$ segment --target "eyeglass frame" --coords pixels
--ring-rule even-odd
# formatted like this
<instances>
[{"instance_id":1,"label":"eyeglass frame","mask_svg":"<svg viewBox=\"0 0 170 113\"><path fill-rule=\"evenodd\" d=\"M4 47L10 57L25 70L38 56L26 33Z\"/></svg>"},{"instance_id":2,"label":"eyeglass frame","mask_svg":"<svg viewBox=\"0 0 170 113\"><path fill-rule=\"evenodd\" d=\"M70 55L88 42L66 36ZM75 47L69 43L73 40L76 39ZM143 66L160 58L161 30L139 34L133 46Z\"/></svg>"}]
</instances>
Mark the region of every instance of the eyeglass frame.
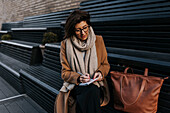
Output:
<instances>
[{"instance_id":1,"label":"eyeglass frame","mask_svg":"<svg viewBox=\"0 0 170 113\"><path fill-rule=\"evenodd\" d=\"M83 32L82 31L87 32L89 30L90 25L89 25L85 27L89 28L87 30L87 31L83 31L87 28L80 29L82 28L78 28L80 31L76 31L76 28L75 31L76 32L79 34Z\"/></svg>"}]
</instances>

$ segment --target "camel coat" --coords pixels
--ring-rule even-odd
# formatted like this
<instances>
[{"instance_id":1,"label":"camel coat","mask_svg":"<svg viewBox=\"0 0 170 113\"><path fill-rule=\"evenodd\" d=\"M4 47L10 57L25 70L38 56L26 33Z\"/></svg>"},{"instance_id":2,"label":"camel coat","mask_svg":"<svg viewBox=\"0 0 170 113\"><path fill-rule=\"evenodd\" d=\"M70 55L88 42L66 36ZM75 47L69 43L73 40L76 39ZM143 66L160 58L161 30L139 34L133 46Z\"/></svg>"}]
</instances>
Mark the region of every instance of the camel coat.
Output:
<instances>
[{"instance_id":1,"label":"camel coat","mask_svg":"<svg viewBox=\"0 0 170 113\"><path fill-rule=\"evenodd\" d=\"M96 40L95 42L97 54L98 62L98 68L99 69L95 70L101 72L103 76L103 80L102 80L104 84L101 88L103 92L104 97L105 98L101 99L101 106L103 106L107 105L110 99L109 91L107 82L105 78L107 75L110 69L110 66L107 59L107 53L106 49L102 36L96 36ZM80 84L77 81L77 80L80 75L80 74L77 73L72 71L70 67L66 58L66 40L64 40L61 42L60 55L60 59L62 67L61 74L62 79L67 82L69 83L73 83L77 85ZM56 100L54 108L54 113L76 113L75 109L76 105L76 103L72 96L68 95L70 94L70 90L66 92L60 92L57 97Z\"/></svg>"}]
</instances>

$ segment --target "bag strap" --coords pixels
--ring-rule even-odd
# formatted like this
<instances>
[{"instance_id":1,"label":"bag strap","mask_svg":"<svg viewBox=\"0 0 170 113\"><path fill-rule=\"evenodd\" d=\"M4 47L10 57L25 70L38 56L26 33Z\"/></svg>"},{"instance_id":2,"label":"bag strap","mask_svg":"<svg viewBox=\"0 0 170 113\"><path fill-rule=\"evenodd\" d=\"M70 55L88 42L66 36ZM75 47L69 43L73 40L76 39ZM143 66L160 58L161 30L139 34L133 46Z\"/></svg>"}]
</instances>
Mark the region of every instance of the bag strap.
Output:
<instances>
[{"instance_id":1,"label":"bag strap","mask_svg":"<svg viewBox=\"0 0 170 113\"><path fill-rule=\"evenodd\" d=\"M123 82L122 84L123 81L123 78L126 78L127 79L125 75L124 75L122 76L121 77L121 85L120 83L121 87L120 86L121 89L120 90L122 102L126 105L131 105L138 101L139 97L140 97L145 87L146 81L146 79L143 79L140 90L138 94L136 99L131 103L127 103L124 99L123 96L122 91L123 87L122 89ZM145 68L145 71L144 76L148 76L148 68ZM129 69L128 67L127 71Z\"/></svg>"},{"instance_id":2,"label":"bag strap","mask_svg":"<svg viewBox=\"0 0 170 113\"><path fill-rule=\"evenodd\" d=\"M148 76L148 68L145 68L144 76Z\"/></svg>"},{"instance_id":3,"label":"bag strap","mask_svg":"<svg viewBox=\"0 0 170 113\"><path fill-rule=\"evenodd\" d=\"M120 86L121 84L121 89L120 90L122 102L126 105L132 105L133 104L138 100L142 93L144 89L146 83L146 79L143 80L142 83L141 87L136 99L135 98L134 102L130 103L128 103L124 100L122 92L122 82L124 77L127 77L125 75L123 76L121 76L121 82Z\"/></svg>"},{"instance_id":4,"label":"bag strap","mask_svg":"<svg viewBox=\"0 0 170 113\"><path fill-rule=\"evenodd\" d=\"M170 77L165 77L164 80L169 78Z\"/></svg>"}]
</instances>

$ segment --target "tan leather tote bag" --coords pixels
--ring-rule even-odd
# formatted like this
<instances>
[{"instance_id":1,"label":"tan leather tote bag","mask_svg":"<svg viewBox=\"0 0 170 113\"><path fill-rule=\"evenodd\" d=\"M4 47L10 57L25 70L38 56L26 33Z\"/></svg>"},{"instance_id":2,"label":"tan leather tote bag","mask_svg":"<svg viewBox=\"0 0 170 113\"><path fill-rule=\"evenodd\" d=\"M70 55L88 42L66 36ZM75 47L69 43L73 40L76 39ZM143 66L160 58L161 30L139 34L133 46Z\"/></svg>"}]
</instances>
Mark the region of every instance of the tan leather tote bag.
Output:
<instances>
[{"instance_id":1,"label":"tan leather tote bag","mask_svg":"<svg viewBox=\"0 0 170 113\"><path fill-rule=\"evenodd\" d=\"M127 70L130 68L126 68L124 72L125 73L121 72L112 71L110 72L112 81L114 86L114 92L113 90L114 98L114 108L120 110L130 113L156 113L157 111L158 99L161 87L163 83L164 79L159 77L149 76L148 75L148 70L146 67L144 75L135 74L127 73ZM167 79L166 77L165 79Z\"/></svg>"}]
</instances>

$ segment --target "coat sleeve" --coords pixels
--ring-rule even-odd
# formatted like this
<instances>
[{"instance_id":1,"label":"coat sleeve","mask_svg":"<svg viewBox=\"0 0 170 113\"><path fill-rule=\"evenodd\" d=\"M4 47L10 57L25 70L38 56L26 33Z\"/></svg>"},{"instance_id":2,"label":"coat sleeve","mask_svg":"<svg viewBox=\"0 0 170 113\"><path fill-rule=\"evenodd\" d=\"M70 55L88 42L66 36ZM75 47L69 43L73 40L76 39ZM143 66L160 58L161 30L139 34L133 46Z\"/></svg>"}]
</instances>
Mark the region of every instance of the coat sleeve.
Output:
<instances>
[{"instance_id":1,"label":"coat sleeve","mask_svg":"<svg viewBox=\"0 0 170 113\"><path fill-rule=\"evenodd\" d=\"M101 58L99 66L97 70L98 71L102 73L103 77L103 78L108 75L108 73L110 69L110 64L108 63L107 54L106 48L104 42L103 38L102 37L102 36L99 37L100 39L99 43L98 41L99 45L98 43L99 46L97 46L101 49L99 49L101 57L100 60Z\"/></svg>"},{"instance_id":2,"label":"coat sleeve","mask_svg":"<svg viewBox=\"0 0 170 113\"><path fill-rule=\"evenodd\" d=\"M60 60L62 67L61 74L61 78L65 81L69 83L71 83L78 84L77 80L80 75L81 74L76 73L78 72L73 72L71 69L66 57L66 48L65 41L63 41L61 42L60 55Z\"/></svg>"}]
</instances>

